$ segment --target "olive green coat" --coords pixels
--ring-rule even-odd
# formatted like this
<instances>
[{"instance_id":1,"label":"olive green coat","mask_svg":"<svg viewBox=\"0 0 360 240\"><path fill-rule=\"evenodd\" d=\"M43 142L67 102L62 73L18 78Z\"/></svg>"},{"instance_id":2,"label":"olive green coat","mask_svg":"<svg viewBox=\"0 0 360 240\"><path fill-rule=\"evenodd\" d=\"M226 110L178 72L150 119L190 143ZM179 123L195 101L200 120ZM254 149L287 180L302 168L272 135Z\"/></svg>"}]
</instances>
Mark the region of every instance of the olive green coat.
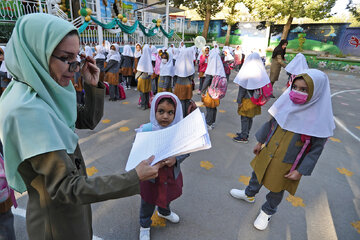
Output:
<instances>
[{"instance_id":1,"label":"olive green coat","mask_svg":"<svg viewBox=\"0 0 360 240\"><path fill-rule=\"evenodd\" d=\"M277 55L276 57L271 59L270 75L270 79L271 83L273 83L278 80L281 69L281 67L286 67L286 65L281 56L282 55Z\"/></svg>"}]
</instances>

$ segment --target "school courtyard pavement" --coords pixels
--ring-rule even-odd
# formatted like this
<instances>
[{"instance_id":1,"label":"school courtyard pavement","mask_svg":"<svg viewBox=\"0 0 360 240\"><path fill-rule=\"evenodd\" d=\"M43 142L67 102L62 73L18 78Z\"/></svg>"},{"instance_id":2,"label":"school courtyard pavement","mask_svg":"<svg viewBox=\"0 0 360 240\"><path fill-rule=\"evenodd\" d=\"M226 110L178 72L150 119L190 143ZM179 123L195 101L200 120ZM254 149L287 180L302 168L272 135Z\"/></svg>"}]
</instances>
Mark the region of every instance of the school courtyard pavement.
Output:
<instances>
[{"instance_id":1,"label":"school courtyard pavement","mask_svg":"<svg viewBox=\"0 0 360 240\"><path fill-rule=\"evenodd\" d=\"M286 193L277 213L273 216L266 231L258 231L252 226L268 191L264 187L256 197L256 202L252 204L234 199L229 194L230 188L245 188L250 178L251 168L249 164L253 157L252 150L255 144L254 133L269 117L267 111L274 99L262 108L262 115L255 117L248 144L237 143L231 140L235 133L240 131L240 118L237 114L236 99L238 88L232 81L237 73L232 73L227 95L221 102L218 111L215 129L209 132L213 147L209 150L194 153L182 163L182 169L184 180L183 195L172 203L171 207L180 217L180 223L175 225L153 216L153 226L151 230L151 239L156 240L252 240L301 240L305 239L316 240L351 240L360 239L360 98L360 76L344 72L326 71L330 79L333 108L337 126L333 137L329 139L315 169L310 177L303 177L295 196L290 196ZM94 130L76 130L80 138L80 144L86 163L89 176L93 177L124 172L125 165L135 136L134 129L149 120L149 110L144 111L137 108L139 93L133 90L126 90L127 99L119 102L109 102L107 95L105 101L105 112L102 120ZM139 228L139 215L140 197L136 196L92 204L94 239L115 240L138 240ZM18 198L19 207L15 212L15 227L18 240L26 239L25 214L27 195L24 194ZM280 78L275 87L275 96L279 96L285 88L287 76L283 69ZM201 105L199 95L194 91L193 99Z\"/></svg>"}]
</instances>

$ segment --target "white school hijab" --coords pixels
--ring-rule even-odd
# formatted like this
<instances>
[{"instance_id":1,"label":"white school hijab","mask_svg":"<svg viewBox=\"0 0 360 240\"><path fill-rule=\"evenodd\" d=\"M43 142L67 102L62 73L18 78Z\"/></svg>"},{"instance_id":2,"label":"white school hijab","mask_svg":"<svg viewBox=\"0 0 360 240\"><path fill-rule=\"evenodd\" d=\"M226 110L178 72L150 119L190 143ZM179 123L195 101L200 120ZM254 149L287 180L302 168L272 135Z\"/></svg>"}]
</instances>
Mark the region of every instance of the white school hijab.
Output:
<instances>
[{"instance_id":1,"label":"white school hijab","mask_svg":"<svg viewBox=\"0 0 360 240\"><path fill-rule=\"evenodd\" d=\"M209 75L213 76L217 75L222 77L226 77L226 75L224 69L223 63L219 54L215 51L214 51L209 54L208 63L205 73L205 75Z\"/></svg>"},{"instance_id":2,"label":"white school hijab","mask_svg":"<svg viewBox=\"0 0 360 240\"><path fill-rule=\"evenodd\" d=\"M116 50L110 50L108 56L107 54L107 58L106 62L110 62L108 61L113 60L120 62L121 58L119 51L119 45L117 44L112 44L113 47L114 45Z\"/></svg>"},{"instance_id":3,"label":"white school hijab","mask_svg":"<svg viewBox=\"0 0 360 240\"><path fill-rule=\"evenodd\" d=\"M133 51L132 50L130 46L129 45L125 45L123 49L123 53L122 54L123 56L134 57Z\"/></svg>"},{"instance_id":4,"label":"white school hijab","mask_svg":"<svg viewBox=\"0 0 360 240\"><path fill-rule=\"evenodd\" d=\"M152 53L151 57L152 61L156 61L156 56L158 53L158 52L157 48L153 45L151 47L151 53Z\"/></svg>"},{"instance_id":5,"label":"white school hijab","mask_svg":"<svg viewBox=\"0 0 360 240\"><path fill-rule=\"evenodd\" d=\"M162 62L161 61L160 68L160 76L169 76L173 77L174 75L174 69L173 60L173 56L171 52L167 52L169 58L166 64L165 64ZM164 52L163 54L165 54Z\"/></svg>"},{"instance_id":6,"label":"white school hijab","mask_svg":"<svg viewBox=\"0 0 360 240\"><path fill-rule=\"evenodd\" d=\"M92 47L86 46L85 47L85 53L87 57L89 56L93 57L93 52L91 48Z\"/></svg>"},{"instance_id":7,"label":"white school hijab","mask_svg":"<svg viewBox=\"0 0 360 240\"><path fill-rule=\"evenodd\" d=\"M105 59L105 48L101 45L97 45L95 48L96 54L94 58L95 60L98 59Z\"/></svg>"},{"instance_id":8,"label":"white school hijab","mask_svg":"<svg viewBox=\"0 0 360 240\"><path fill-rule=\"evenodd\" d=\"M224 59L224 61L230 61L234 60L234 58L231 53L229 49L228 48L223 51L227 53L227 54Z\"/></svg>"},{"instance_id":9,"label":"white school hijab","mask_svg":"<svg viewBox=\"0 0 360 240\"><path fill-rule=\"evenodd\" d=\"M135 51L134 56L135 58L139 58L142 54L141 45L142 44L138 43L135 45ZM140 47L140 51L137 51L136 48L139 44Z\"/></svg>"},{"instance_id":10,"label":"white school hijab","mask_svg":"<svg viewBox=\"0 0 360 240\"><path fill-rule=\"evenodd\" d=\"M179 54L177 57L175 65L175 75L179 77L188 77L194 74L195 72L194 64L193 59L194 61L193 49L191 48L184 48Z\"/></svg>"},{"instance_id":11,"label":"white school hijab","mask_svg":"<svg viewBox=\"0 0 360 240\"><path fill-rule=\"evenodd\" d=\"M271 107L268 111L276 120L279 125L284 129L295 133L322 138L326 138L332 136L335 128L334 117L333 115L329 79L327 75L321 71L316 69L308 69L298 75L303 77L309 88L309 94L308 101L304 104L295 104L290 100L289 93L291 89L291 86L285 91Z\"/></svg>"},{"instance_id":12,"label":"white school hijab","mask_svg":"<svg viewBox=\"0 0 360 240\"><path fill-rule=\"evenodd\" d=\"M260 56L258 53L252 53L246 58L242 67L238 73L234 80L234 84L235 83L246 89L251 90L257 89L262 87L271 82L270 81L270 80L267 73Z\"/></svg>"},{"instance_id":13,"label":"white school hijab","mask_svg":"<svg viewBox=\"0 0 360 240\"><path fill-rule=\"evenodd\" d=\"M150 74L151 74L153 73L153 69L151 55L152 55L151 50L148 44L145 44L142 50L143 51L138 63L137 67L137 71L144 72Z\"/></svg>"},{"instance_id":14,"label":"white school hijab","mask_svg":"<svg viewBox=\"0 0 360 240\"><path fill-rule=\"evenodd\" d=\"M303 72L308 69L309 69L305 56L301 53L298 53L294 58L285 68L286 71L294 75L297 75Z\"/></svg>"}]
</instances>

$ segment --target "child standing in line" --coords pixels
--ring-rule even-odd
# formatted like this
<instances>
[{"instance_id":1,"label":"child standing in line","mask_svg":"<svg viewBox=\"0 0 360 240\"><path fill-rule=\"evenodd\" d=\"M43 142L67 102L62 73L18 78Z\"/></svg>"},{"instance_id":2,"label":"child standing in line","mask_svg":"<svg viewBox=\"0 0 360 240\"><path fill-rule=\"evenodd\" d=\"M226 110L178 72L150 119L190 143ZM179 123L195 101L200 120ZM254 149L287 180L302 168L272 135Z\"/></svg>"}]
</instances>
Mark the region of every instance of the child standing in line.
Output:
<instances>
[{"instance_id":1,"label":"child standing in line","mask_svg":"<svg viewBox=\"0 0 360 240\"><path fill-rule=\"evenodd\" d=\"M0 93L0 97L2 93L6 88L10 82L12 77L10 75L7 70L6 66L5 65L5 47L1 46L0 49L0 63L1 61L0 68L0 88L1 86Z\"/></svg>"},{"instance_id":2,"label":"child standing in line","mask_svg":"<svg viewBox=\"0 0 360 240\"><path fill-rule=\"evenodd\" d=\"M202 50L202 55L200 55L199 62L198 72L199 74L199 87L198 94L201 94L201 91L205 77L205 72L207 67L208 61L209 56L210 48L209 46L205 46Z\"/></svg>"},{"instance_id":3,"label":"child standing in line","mask_svg":"<svg viewBox=\"0 0 360 240\"><path fill-rule=\"evenodd\" d=\"M267 84L271 82L267 74L266 70L258 53L253 53L248 56L239 72L234 80L235 83L239 85L238 98L237 96L238 109L238 113L241 117L241 132L236 134L238 135L232 139L236 142L243 143L247 143L251 127L252 127L253 119L256 115L261 115L261 107L253 103L250 98L254 95L254 90L264 87Z\"/></svg>"},{"instance_id":4,"label":"child standing in line","mask_svg":"<svg viewBox=\"0 0 360 240\"><path fill-rule=\"evenodd\" d=\"M107 63L106 67L104 70L105 74L106 73L105 77L105 81L109 83L109 94L110 96L109 101L116 101L120 99L118 86L119 82L119 70L120 54L118 50L115 45L111 45L109 53L107 57Z\"/></svg>"},{"instance_id":5,"label":"child standing in line","mask_svg":"<svg viewBox=\"0 0 360 240\"><path fill-rule=\"evenodd\" d=\"M142 50L143 51L138 63L137 68L137 72L135 78L138 80L137 89L140 93L141 102L140 105L141 109L146 110L148 107L151 89L151 74L153 73L153 69L151 55L151 50L149 46L149 45L145 44Z\"/></svg>"},{"instance_id":6,"label":"child standing in line","mask_svg":"<svg viewBox=\"0 0 360 240\"><path fill-rule=\"evenodd\" d=\"M190 105L190 101L192 97L192 83L191 79L195 71L193 60L193 56L194 57L192 48L187 48L183 47L178 56L175 65L175 69L176 81L174 90L174 94L180 99L183 109L183 116L187 116L187 110Z\"/></svg>"},{"instance_id":7,"label":"child standing in line","mask_svg":"<svg viewBox=\"0 0 360 240\"><path fill-rule=\"evenodd\" d=\"M222 77L226 77L223 64L220 55L215 51L214 51L210 53L208 65L205 72L205 77L201 92L202 92L202 100L206 108L206 121L208 129L210 130L214 129L215 125L217 111L217 107L220 103L220 99L212 99L207 90L211 84L215 76Z\"/></svg>"},{"instance_id":8,"label":"child standing in line","mask_svg":"<svg viewBox=\"0 0 360 240\"><path fill-rule=\"evenodd\" d=\"M152 91L154 95L158 92L158 82L160 71L160 67L162 59L161 58L162 53L162 49L159 49L155 54L155 60L154 71L151 77L151 79ZM154 55L153 53L152 55Z\"/></svg>"},{"instance_id":9,"label":"child standing in line","mask_svg":"<svg viewBox=\"0 0 360 240\"><path fill-rule=\"evenodd\" d=\"M293 80L296 76L297 75L303 72L308 69L309 69L305 56L301 53L298 53L292 60L285 68L289 76L287 87L289 87L292 83Z\"/></svg>"},{"instance_id":10,"label":"child standing in line","mask_svg":"<svg viewBox=\"0 0 360 240\"><path fill-rule=\"evenodd\" d=\"M171 92L172 88L172 79L174 75L173 57L171 53L171 52L164 51L162 54L161 58L160 73L160 77L158 87L158 92Z\"/></svg>"},{"instance_id":11,"label":"child standing in line","mask_svg":"<svg viewBox=\"0 0 360 240\"><path fill-rule=\"evenodd\" d=\"M94 58L96 60L96 64L99 69L100 69L100 73L99 80L102 82L104 82L105 74L104 70L105 68L105 59L106 61L105 52L105 48L101 45L97 45L95 48L96 54Z\"/></svg>"},{"instance_id":12,"label":"child standing in line","mask_svg":"<svg viewBox=\"0 0 360 240\"><path fill-rule=\"evenodd\" d=\"M259 230L265 230L271 217L277 210L277 208L283 198L285 190L294 196L302 176L310 176L322 152L328 137L332 136L335 128L332 109L329 80L326 74L316 69L309 69L295 78L293 84L278 99L269 110L273 118L263 125L256 134L256 138L258 142L253 151L256 155L250 164L253 169L252 175L249 184L245 190L233 189L230 192L232 197L252 203L255 201L255 196L263 185L270 191L266 197L266 202L263 204L259 214L254 223L255 228Z\"/></svg>"},{"instance_id":13,"label":"child standing in line","mask_svg":"<svg viewBox=\"0 0 360 240\"><path fill-rule=\"evenodd\" d=\"M121 72L122 74L122 79L124 83L125 81L126 87L126 89L131 89L130 85L132 77L133 77L133 67L134 55L129 45L125 45L123 50L122 57L120 63Z\"/></svg>"},{"instance_id":14,"label":"child standing in line","mask_svg":"<svg viewBox=\"0 0 360 240\"><path fill-rule=\"evenodd\" d=\"M230 63L231 65L234 61L234 57L231 54L229 49L227 48L223 51L224 55L223 54L222 59L227 80L229 83L229 79L231 72Z\"/></svg>"},{"instance_id":15,"label":"child standing in line","mask_svg":"<svg viewBox=\"0 0 360 240\"><path fill-rule=\"evenodd\" d=\"M173 223L178 223L180 219L177 214L170 210L170 203L182 195L183 180L180 165L190 154L186 154L175 157L170 157L164 160L165 166L159 169L158 177L148 181L144 181L140 183L141 204L140 213L140 240L150 240L150 234L151 218L157 205L158 209L158 216L164 218ZM167 92L157 93L151 104L150 117L150 123L144 124L136 132L155 131L169 127L179 122L183 118L180 100L174 94Z\"/></svg>"}]
</instances>

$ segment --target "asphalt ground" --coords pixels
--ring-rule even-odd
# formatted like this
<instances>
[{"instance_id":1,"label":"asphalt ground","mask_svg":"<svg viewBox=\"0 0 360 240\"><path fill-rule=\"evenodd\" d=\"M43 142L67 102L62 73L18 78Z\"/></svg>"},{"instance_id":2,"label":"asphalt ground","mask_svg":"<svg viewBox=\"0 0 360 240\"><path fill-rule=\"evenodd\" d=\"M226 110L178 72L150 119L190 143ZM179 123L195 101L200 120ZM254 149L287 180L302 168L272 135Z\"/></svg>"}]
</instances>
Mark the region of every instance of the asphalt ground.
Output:
<instances>
[{"instance_id":1,"label":"asphalt ground","mask_svg":"<svg viewBox=\"0 0 360 240\"><path fill-rule=\"evenodd\" d=\"M209 132L213 147L209 150L194 153L182 163L182 171L184 179L183 195L171 203L171 209L180 216L180 223L172 224L154 216L151 238L165 240L215 240L222 239L226 240L243 239L295 240L308 239L315 240L350 239L360 239L360 113L360 76L344 72L326 71L330 79L333 109L337 123L333 138L329 139L321 156L311 176L302 178L294 198L286 192L277 212L272 218L266 231L258 231L252 226L269 190L262 188L253 204L234 199L229 194L230 188L246 188L252 170L249 164L254 157L252 150L256 142L254 135L261 125L270 118L267 110L276 99L272 100L263 107L261 115L255 117L248 144L235 143L232 139L235 133L240 131L240 117L237 113L237 103L234 102L237 96L238 86L232 82L237 72L232 73L227 93L219 106L215 128ZM144 111L137 108L139 93L134 90L126 90L127 100L109 103L107 95L105 101L105 112L102 120L94 130L77 130L80 140L80 144L88 169L88 173L93 177L124 172L125 165L135 136L134 129L149 121L149 110ZM128 240L139 239L139 219L140 195L92 204L94 239L119 239ZM27 239L24 215L26 207L27 195L18 195L19 208L15 212L15 224L17 240ZM276 83L274 92L277 97L284 91L287 79L286 73L282 69L279 81ZM200 96L194 91L194 100L201 106ZM201 111L205 112L205 108L201 107Z\"/></svg>"}]
</instances>

